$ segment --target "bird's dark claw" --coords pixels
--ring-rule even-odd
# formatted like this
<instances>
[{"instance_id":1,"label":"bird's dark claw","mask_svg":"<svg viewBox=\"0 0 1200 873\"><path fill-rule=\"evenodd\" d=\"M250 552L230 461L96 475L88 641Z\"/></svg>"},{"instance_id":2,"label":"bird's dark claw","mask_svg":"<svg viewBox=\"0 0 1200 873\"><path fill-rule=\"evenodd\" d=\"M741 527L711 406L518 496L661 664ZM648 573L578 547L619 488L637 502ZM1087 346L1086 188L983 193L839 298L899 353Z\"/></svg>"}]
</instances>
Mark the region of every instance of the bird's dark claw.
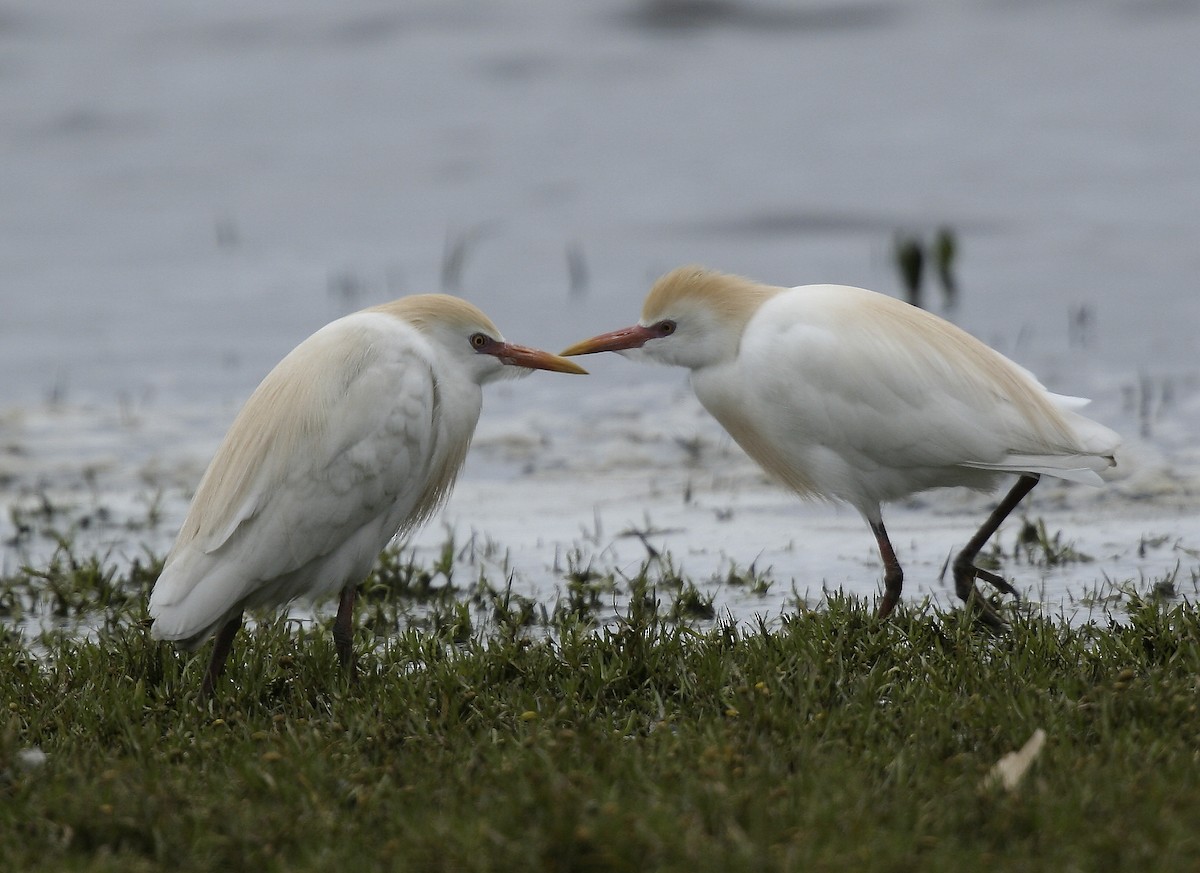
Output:
<instances>
[{"instance_id":1,"label":"bird's dark claw","mask_svg":"<svg viewBox=\"0 0 1200 873\"><path fill-rule=\"evenodd\" d=\"M975 577L986 581L1001 592L1013 596L1019 603L1021 598L1017 590L1005 579L997 574L991 572L977 567L973 567Z\"/></svg>"},{"instance_id":2,"label":"bird's dark claw","mask_svg":"<svg viewBox=\"0 0 1200 873\"><path fill-rule=\"evenodd\" d=\"M974 579L979 578L989 583L1003 593L1012 595L1019 601L1019 595L1009 582L997 574L979 568L968 562L962 561L961 556L954 564L954 577L957 594L977 620L991 631L1002 634L1008 630L1008 625L990 601L981 594L974 584Z\"/></svg>"}]
</instances>

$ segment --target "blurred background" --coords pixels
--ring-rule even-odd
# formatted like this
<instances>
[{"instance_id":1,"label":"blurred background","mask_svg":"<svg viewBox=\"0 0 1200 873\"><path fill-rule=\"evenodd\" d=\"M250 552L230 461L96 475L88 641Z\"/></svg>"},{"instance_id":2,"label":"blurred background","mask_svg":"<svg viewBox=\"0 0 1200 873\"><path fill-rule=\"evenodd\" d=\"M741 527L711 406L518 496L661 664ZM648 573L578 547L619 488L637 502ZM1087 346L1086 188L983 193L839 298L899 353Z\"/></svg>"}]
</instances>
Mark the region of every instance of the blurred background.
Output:
<instances>
[{"instance_id":1,"label":"blurred background","mask_svg":"<svg viewBox=\"0 0 1200 873\"><path fill-rule=\"evenodd\" d=\"M238 406L280 356L320 325L351 310L409 293L446 290L478 302L512 340L552 348L633 321L654 276L690 261L782 285L840 282L905 296L904 258L924 254L921 301L1032 369L1055 391L1094 397L1093 415L1123 431L1164 483L1195 483L1197 406L1196 330L1200 322L1200 3L1189 0L978 0L954 4L938 0L429 0L206 0L202 2L5 0L0 18L0 503L63 489L129 502L167 491L181 504ZM615 357L593 363L588 385L541 374L489 395L470 475L511 477L549 466L584 477L621 463L682 463L696 434L719 441L686 393L682 373L636 368ZM644 454L638 436L657 427L665 449ZM939 276L939 237L956 293L951 301Z\"/></svg>"}]
</instances>

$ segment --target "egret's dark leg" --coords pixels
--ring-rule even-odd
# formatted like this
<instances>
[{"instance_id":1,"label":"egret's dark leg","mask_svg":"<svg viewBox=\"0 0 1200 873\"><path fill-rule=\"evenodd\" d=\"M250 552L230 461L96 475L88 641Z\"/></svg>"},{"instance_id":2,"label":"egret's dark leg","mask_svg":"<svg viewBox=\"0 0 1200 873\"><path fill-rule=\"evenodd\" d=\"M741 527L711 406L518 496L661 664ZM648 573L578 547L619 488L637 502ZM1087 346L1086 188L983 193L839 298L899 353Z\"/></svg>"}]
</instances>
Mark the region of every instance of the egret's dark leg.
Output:
<instances>
[{"instance_id":1,"label":"egret's dark leg","mask_svg":"<svg viewBox=\"0 0 1200 873\"><path fill-rule=\"evenodd\" d=\"M353 615L356 596L356 584L349 584L341 590L338 609L333 627L333 635L338 656L343 670L353 677L356 671L356 667L353 649Z\"/></svg>"},{"instance_id":2,"label":"egret's dark leg","mask_svg":"<svg viewBox=\"0 0 1200 873\"><path fill-rule=\"evenodd\" d=\"M980 578L988 582L1003 592L1018 596L1012 585L998 575L974 566L976 556L1012 511L1039 481L1040 476L1036 474L1026 474L1021 476L1012 488L954 560L953 571L957 595L966 603L979 611L982 620L996 629L1002 629L1005 623L974 586L974 579Z\"/></svg>"},{"instance_id":3,"label":"egret's dark leg","mask_svg":"<svg viewBox=\"0 0 1200 873\"><path fill-rule=\"evenodd\" d=\"M876 538L884 568L884 594L878 606L877 618L882 619L888 617L897 604L902 590L903 578L903 572L893 549L882 521L876 522L871 521L870 526Z\"/></svg>"},{"instance_id":4,"label":"egret's dark leg","mask_svg":"<svg viewBox=\"0 0 1200 873\"><path fill-rule=\"evenodd\" d=\"M242 625L243 614L240 612L223 625L217 634L210 660L201 688L200 699L205 701L213 692L216 682L223 673L226 661L231 650L233 640Z\"/></svg>"}]
</instances>

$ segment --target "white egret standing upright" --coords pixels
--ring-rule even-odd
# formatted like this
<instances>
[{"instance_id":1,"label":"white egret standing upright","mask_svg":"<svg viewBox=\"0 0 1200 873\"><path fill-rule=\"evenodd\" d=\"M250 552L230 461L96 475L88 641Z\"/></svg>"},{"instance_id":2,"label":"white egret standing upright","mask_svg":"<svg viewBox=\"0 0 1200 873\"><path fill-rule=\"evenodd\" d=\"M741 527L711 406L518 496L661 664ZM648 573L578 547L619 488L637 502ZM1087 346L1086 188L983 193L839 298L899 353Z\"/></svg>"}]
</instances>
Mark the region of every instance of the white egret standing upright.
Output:
<instances>
[{"instance_id":1,"label":"white egret standing upright","mask_svg":"<svg viewBox=\"0 0 1200 873\"><path fill-rule=\"evenodd\" d=\"M221 673L246 609L342 591L333 629L341 665L353 672L352 619L356 587L391 538L425 521L447 496L465 458L481 410L481 384L501 378L528 374L532 368L582 374L587 371L559 356L506 342L492 322L473 305L446 295L416 295L358 312L330 323L297 346L266 376L236 417L204 475L149 601L154 636L193 650L215 633L217 637L201 691L207 696Z\"/></svg>"},{"instance_id":2,"label":"white egret standing upright","mask_svg":"<svg viewBox=\"0 0 1200 873\"><path fill-rule=\"evenodd\" d=\"M884 592L877 613L884 618L894 609L902 590L903 573L882 521L881 503L932 488L957 485L992 491L1003 473L1018 474L1017 482L952 563L957 594L994 627L1003 624L974 586L977 577L1015 595L1007 580L973 565L978 552L1042 475L1100 485L1100 472L1115 465L1116 433L1072 411L1088 401L1049 393L1033 375L951 323L893 298L863 289L832 285L773 287L695 267L684 267L662 276L650 290L638 324L582 341L561 352L566 356L608 351L688 368L697 398L752 458L799 495L844 501L859 511L875 535L884 568Z\"/></svg>"}]
</instances>

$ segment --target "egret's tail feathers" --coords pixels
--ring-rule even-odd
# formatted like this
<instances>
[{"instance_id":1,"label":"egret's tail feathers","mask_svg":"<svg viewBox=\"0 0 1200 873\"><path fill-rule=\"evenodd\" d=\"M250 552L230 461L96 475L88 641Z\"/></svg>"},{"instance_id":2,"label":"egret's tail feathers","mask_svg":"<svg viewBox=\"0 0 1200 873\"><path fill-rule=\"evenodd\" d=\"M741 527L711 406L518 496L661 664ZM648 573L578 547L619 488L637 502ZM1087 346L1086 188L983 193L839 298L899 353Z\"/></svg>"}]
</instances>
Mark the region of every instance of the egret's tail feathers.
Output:
<instances>
[{"instance_id":1,"label":"egret's tail feathers","mask_svg":"<svg viewBox=\"0 0 1200 873\"><path fill-rule=\"evenodd\" d=\"M1068 417L1082 453L1095 456L1105 464L1094 469L1103 470L1116 465L1115 454L1121 443L1121 437L1111 429L1092 420L1076 414L1070 414Z\"/></svg>"},{"instance_id":2,"label":"egret's tail feathers","mask_svg":"<svg viewBox=\"0 0 1200 873\"><path fill-rule=\"evenodd\" d=\"M210 579L205 581L217 583L204 585L186 584L169 562L151 592L148 611L153 621L151 633L155 639L171 641L185 649L196 649L233 616L241 612L244 596L242 580L228 580L230 584L221 584L222 580Z\"/></svg>"},{"instance_id":3,"label":"egret's tail feathers","mask_svg":"<svg viewBox=\"0 0 1200 873\"><path fill-rule=\"evenodd\" d=\"M203 626L198 631L194 622L188 621L189 617L180 610L166 610L156 614L152 612L153 623L151 634L154 639L172 642L184 649L189 651L197 648L216 632L224 620L219 620Z\"/></svg>"},{"instance_id":4,"label":"egret's tail feathers","mask_svg":"<svg viewBox=\"0 0 1200 873\"><path fill-rule=\"evenodd\" d=\"M1015 455L1008 455L1003 462L992 464L979 463L966 465L974 468L1004 472L1037 474L1094 486L1101 486L1105 483L1101 474L1117 465L1113 455Z\"/></svg>"},{"instance_id":5,"label":"egret's tail feathers","mask_svg":"<svg viewBox=\"0 0 1200 873\"><path fill-rule=\"evenodd\" d=\"M153 620L151 634L154 639L172 642L186 650L193 650L201 645L219 629L230 617L228 612L222 613L214 620L198 619L192 610L193 604L189 604L155 609L152 603L150 614Z\"/></svg>"},{"instance_id":6,"label":"egret's tail feathers","mask_svg":"<svg viewBox=\"0 0 1200 873\"><path fill-rule=\"evenodd\" d=\"M1103 474L1116 466L1115 454L1121 442L1119 435L1109 428L1074 411L1089 404L1089 399L1064 395L1050 394L1050 398L1061 411L1069 430L1070 441L1066 444L1026 445L1024 452L1013 451L997 463L976 463L966 465L978 468L1006 472L1038 474L1095 486L1104 485Z\"/></svg>"}]
</instances>

